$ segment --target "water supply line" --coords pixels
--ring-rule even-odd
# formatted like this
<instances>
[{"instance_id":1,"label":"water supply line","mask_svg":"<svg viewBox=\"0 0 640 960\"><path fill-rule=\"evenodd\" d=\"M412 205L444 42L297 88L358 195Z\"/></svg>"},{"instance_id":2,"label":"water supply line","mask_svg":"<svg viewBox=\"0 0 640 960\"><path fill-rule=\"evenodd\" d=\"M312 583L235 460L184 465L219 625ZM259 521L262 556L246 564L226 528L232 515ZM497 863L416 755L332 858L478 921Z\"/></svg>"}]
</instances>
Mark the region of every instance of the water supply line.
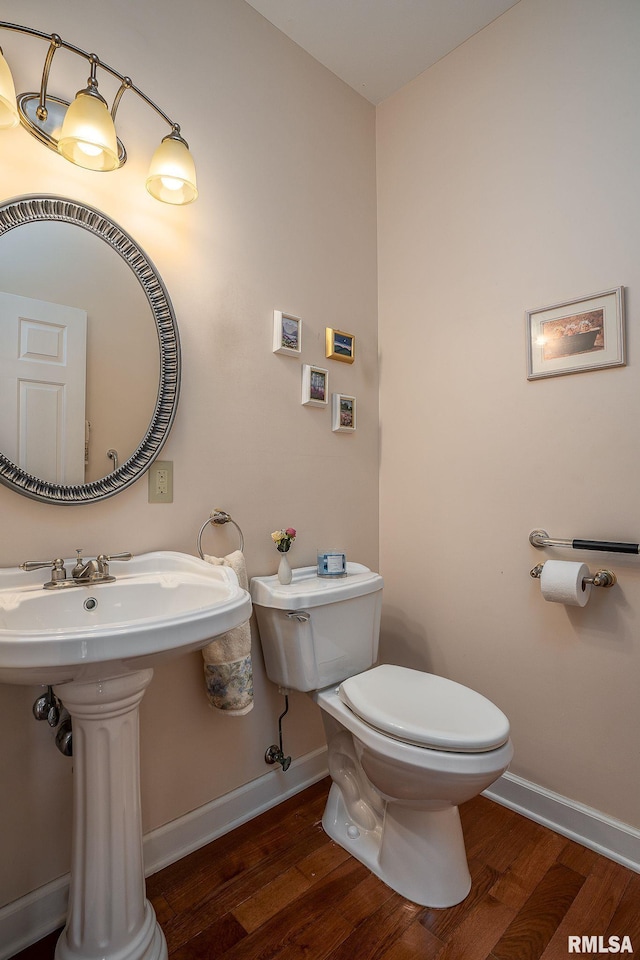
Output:
<instances>
[{"instance_id":1,"label":"water supply line","mask_svg":"<svg viewBox=\"0 0 640 960\"><path fill-rule=\"evenodd\" d=\"M291 763L291 756L285 757L283 750L282 723L284 716L288 713L289 707L288 692L282 688L278 688L285 698L285 708L278 718L278 723L279 745L273 743L265 752L265 763L272 765L277 763L281 765L283 772L287 771Z\"/></svg>"}]
</instances>

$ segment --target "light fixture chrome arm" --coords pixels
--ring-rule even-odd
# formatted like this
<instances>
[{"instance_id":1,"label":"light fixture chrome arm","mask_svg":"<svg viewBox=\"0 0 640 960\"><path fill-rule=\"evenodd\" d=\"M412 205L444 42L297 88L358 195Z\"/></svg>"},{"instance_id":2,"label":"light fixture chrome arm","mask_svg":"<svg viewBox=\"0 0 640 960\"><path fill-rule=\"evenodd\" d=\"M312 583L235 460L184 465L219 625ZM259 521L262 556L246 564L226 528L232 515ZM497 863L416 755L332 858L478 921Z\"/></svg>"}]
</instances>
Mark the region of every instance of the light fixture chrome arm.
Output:
<instances>
[{"instance_id":1,"label":"light fixture chrome arm","mask_svg":"<svg viewBox=\"0 0 640 960\"><path fill-rule=\"evenodd\" d=\"M121 87L115 97L118 101L125 89L130 89L135 93L163 119L169 126L173 127L178 126L159 106L138 87L132 81L130 77L124 77L116 71L106 65L101 61L100 65L115 77L122 81ZM118 105L114 99L114 105L112 108L112 114L115 118L115 111Z\"/></svg>"},{"instance_id":2,"label":"light fixture chrome arm","mask_svg":"<svg viewBox=\"0 0 640 960\"><path fill-rule=\"evenodd\" d=\"M128 77L124 77L120 86L114 98L111 110L112 119L115 121L116 113L121 99L125 91L129 89L133 86L132 80Z\"/></svg>"},{"instance_id":3,"label":"light fixture chrome arm","mask_svg":"<svg viewBox=\"0 0 640 960\"><path fill-rule=\"evenodd\" d=\"M50 45L44 64L41 82L39 103L36 111L38 118L42 121L46 121L48 114L48 110L46 106L46 93L49 75L53 57L57 49L61 46L62 42L61 38L56 34L52 34L50 40Z\"/></svg>"}]
</instances>

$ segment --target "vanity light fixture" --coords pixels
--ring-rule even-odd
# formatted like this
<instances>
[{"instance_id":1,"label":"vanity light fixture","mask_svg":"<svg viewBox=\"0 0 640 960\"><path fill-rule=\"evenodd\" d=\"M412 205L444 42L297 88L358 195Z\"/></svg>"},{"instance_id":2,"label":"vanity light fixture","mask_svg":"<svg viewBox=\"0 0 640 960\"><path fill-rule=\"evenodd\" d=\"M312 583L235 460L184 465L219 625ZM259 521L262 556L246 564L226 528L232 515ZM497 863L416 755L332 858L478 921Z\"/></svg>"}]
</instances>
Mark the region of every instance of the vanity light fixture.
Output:
<instances>
[{"instance_id":1,"label":"vanity light fixture","mask_svg":"<svg viewBox=\"0 0 640 960\"><path fill-rule=\"evenodd\" d=\"M0 47L0 129L9 129L20 123L36 139L74 164L93 170L108 171L121 167L126 161L126 149L116 135L115 118L123 94L129 90L135 93L171 127L171 132L165 136L153 155L145 187L154 198L167 203L183 205L193 201L198 197L195 166L187 143L181 135L179 125L173 121L128 77L124 76L102 61L97 56L61 39L57 34L47 34L33 28L0 21L0 28L29 35L49 41L49 46L44 63L39 93L23 93L16 96L14 82L9 67ZM79 90L72 102L47 94L47 88L54 54L60 47L86 59L91 66L86 88ZM121 82L110 108L98 90L97 71L98 66Z\"/></svg>"}]
</instances>

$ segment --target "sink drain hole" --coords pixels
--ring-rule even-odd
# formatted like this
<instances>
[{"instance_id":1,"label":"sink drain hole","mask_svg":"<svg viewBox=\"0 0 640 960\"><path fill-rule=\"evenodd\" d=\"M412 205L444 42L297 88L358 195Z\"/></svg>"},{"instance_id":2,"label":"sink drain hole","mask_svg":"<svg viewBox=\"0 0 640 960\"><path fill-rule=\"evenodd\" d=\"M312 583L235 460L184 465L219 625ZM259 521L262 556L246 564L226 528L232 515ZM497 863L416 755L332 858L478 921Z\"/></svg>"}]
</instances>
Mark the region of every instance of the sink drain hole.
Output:
<instances>
[{"instance_id":1,"label":"sink drain hole","mask_svg":"<svg viewBox=\"0 0 640 960\"><path fill-rule=\"evenodd\" d=\"M83 604L84 608L88 611L92 611L97 607L98 603L97 599L93 597L89 597L91 598L86 599Z\"/></svg>"}]
</instances>

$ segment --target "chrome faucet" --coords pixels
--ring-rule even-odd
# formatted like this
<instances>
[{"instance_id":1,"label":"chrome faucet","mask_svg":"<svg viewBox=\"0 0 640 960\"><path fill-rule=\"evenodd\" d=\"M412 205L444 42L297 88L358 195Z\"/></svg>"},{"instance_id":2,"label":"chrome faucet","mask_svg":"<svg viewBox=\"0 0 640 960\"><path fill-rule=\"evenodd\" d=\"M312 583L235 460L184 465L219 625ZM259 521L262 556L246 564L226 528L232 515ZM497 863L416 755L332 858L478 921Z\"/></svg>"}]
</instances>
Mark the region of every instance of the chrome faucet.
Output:
<instances>
[{"instance_id":1,"label":"chrome faucet","mask_svg":"<svg viewBox=\"0 0 640 960\"><path fill-rule=\"evenodd\" d=\"M78 549L76 562L71 572L71 576L67 579L67 572L63 560L59 558L49 561L27 561L19 565L21 569L28 572L39 569L48 567L52 569L51 579L43 585L44 589L56 589L68 587L112 582L117 578L109 573L109 563L114 560L131 560L133 555L129 552L111 555L101 554L94 559L86 560L82 557L82 549Z\"/></svg>"},{"instance_id":2,"label":"chrome faucet","mask_svg":"<svg viewBox=\"0 0 640 960\"><path fill-rule=\"evenodd\" d=\"M76 563L71 573L73 580L77 583L113 582L116 578L109 573L109 563L113 560L128 560L132 559L132 553L124 553L111 555L101 554L96 557L96 559L86 560L82 558L82 549L78 549Z\"/></svg>"}]
</instances>

